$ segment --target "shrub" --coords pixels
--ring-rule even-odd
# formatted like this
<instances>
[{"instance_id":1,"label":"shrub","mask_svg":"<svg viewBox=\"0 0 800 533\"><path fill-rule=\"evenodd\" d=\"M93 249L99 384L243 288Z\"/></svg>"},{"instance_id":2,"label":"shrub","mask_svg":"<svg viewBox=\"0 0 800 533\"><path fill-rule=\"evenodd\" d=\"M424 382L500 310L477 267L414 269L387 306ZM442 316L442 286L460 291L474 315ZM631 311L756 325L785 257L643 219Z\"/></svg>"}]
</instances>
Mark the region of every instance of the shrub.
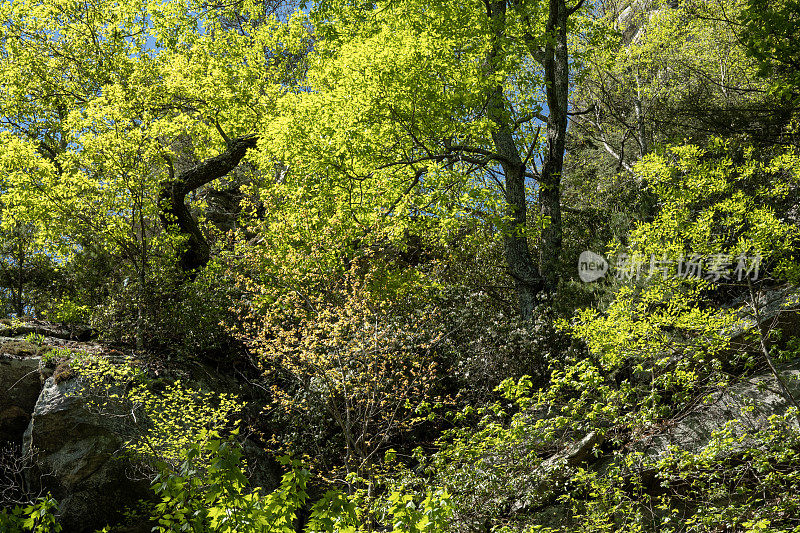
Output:
<instances>
[{"instance_id":1,"label":"shrub","mask_svg":"<svg viewBox=\"0 0 800 533\"><path fill-rule=\"evenodd\" d=\"M184 454L182 464L175 470L163 470L152 487L161 500L155 507L159 532L204 532L293 533L301 530L305 533L357 533L377 529L390 530L396 533L432 533L444 530L450 515L449 494L442 490L430 490L422 497L397 490L387 492L386 497L371 504L362 499L364 493L348 496L336 490L327 491L316 503L310 504L308 492L309 472L300 462L284 456L279 461L289 468L277 490L263 496L258 489L249 490L241 465L242 453L234 441L211 438L192 444ZM204 467L197 459L209 455L212 461ZM301 511L308 509L306 521L298 522Z\"/></svg>"},{"instance_id":2,"label":"shrub","mask_svg":"<svg viewBox=\"0 0 800 533\"><path fill-rule=\"evenodd\" d=\"M62 531L61 526L57 523L55 515L58 509L57 502L49 495L40 498L35 502L25 506L16 505L13 509L0 509L0 528L5 533L58 533Z\"/></svg>"}]
</instances>

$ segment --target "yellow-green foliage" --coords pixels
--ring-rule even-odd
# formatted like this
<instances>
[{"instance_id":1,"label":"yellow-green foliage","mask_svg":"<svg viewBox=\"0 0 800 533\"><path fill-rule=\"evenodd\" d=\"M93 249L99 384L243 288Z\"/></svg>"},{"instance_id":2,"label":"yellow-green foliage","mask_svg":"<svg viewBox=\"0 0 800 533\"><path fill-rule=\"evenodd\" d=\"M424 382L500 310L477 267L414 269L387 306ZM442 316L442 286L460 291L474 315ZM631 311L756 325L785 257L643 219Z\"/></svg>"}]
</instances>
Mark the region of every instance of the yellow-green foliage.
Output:
<instances>
[{"instance_id":1,"label":"yellow-green foliage","mask_svg":"<svg viewBox=\"0 0 800 533\"><path fill-rule=\"evenodd\" d=\"M574 335L586 343L590 357L555 371L547 394L554 399L566 393L578 393L564 409L576 420L583 420L591 425L603 420L609 423L627 422L640 427L679 410L698 393L698 385L707 383L711 376L715 376L714 385L722 380L720 355L728 346L728 334L740 320L733 310L701 309L699 292L682 281L656 279L640 292L625 286L618 292L615 300L604 313L588 309L578 313L575 321L569 327Z\"/></svg>"},{"instance_id":2,"label":"yellow-green foliage","mask_svg":"<svg viewBox=\"0 0 800 533\"><path fill-rule=\"evenodd\" d=\"M663 253L674 259L681 254L699 254L705 256L719 253L761 255L765 261L780 261L791 251L798 236L797 227L787 222L776 207L787 198L798 178L798 158L788 152L769 159L756 152L753 147L739 148L729 141L714 138L706 147L687 145L669 146L663 154L653 154L646 157L636 168L660 202L660 211L653 222L642 224L630 235L636 250L648 256L653 253L660 257Z\"/></svg>"},{"instance_id":3,"label":"yellow-green foliage","mask_svg":"<svg viewBox=\"0 0 800 533\"><path fill-rule=\"evenodd\" d=\"M711 299L725 290L748 294L747 280L729 279L724 289L707 279L666 279L659 274L615 286L614 300L603 309L584 309L562 324L586 349L552 362L550 383L533 393L530 380L508 381L500 388L507 400L516 403L512 417L506 402L475 413L465 410L455 422L477 416L477 426L446 432L432 466L455 496L457 529L481 528L489 515L495 525L506 524L506 531L681 531L798 531L798 438L794 410L772 418L769 430L755 437L730 424L695 451L672 449L653 457L633 452L651 435L659 433L751 367L760 355L736 352L729 341L741 328L744 311L734 306L722 308ZM717 139L704 148L690 145L671 147L663 153L649 156L637 167L659 202L660 210L651 221L640 224L630 237L630 253L666 255L719 253L761 255L765 261L761 276L790 273L798 230L779 210L797 180L796 156L760 154ZM551 477L542 460L592 432L605 438L603 447L592 451L605 456L600 464L566 467L561 476ZM517 502L526 504L532 516L508 516L508 507ZM546 509L560 512L560 520L548 519Z\"/></svg>"},{"instance_id":4,"label":"yellow-green foliage","mask_svg":"<svg viewBox=\"0 0 800 533\"><path fill-rule=\"evenodd\" d=\"M178 380L156 387L141 368L128 361L115 362L105 357L84 355L72 361L71 366L80 376L81 389L79 394L87 396L87 405L101 412L124 415L124 419L131 432L127 445L128 450L141 458L172 463L178 462L183 451L211 431L221 431L232 422L229 418L243 407L234 395L201 391L185 385Z\"/></svg>"},{"instance_id":5,"label":"yellow-green foliage","mask_svg":"<svg viewBox=\"0 0 800 533\"><path fill-rule=\"evenodd\" d=\"M525 531L595 533L599 531L636 532L648 531L694 533L723 531L788 533L797 531L800 505L798 466L800 459L797 446L800 434L793 422L797 412L792 408L783 416L772 415L770 427L757 437L739 431L736 437L732 423L711 435L706 446L695 452L674 448L659 457L630 451L615 454L613 463L603 470L578 467L572 470L569 484L559 500L562 523Z\"/></svg>"},{"instance_id":6,"label":"yellow-green foliage","mask_svg":"<svg viewBox=\"0 0 800 533\"><path fill-rule=\"evenodd\" d=\"M57 503L48 492L47 495L39 498L34 502L26 506L17 505L13 508L6 508L0 509L0 530L4 533L58 533L62 531L61 525L56 522L56 514L58 510Z\"/></svg>"},{"instance_id":7,"label":"yellow-green foliage","mask_svg":"<svg viewBox=\"0 0 800 533\"><path fill-rule=\"evenodd\" d=\"M55 298L47 303L46 316L51 320L63 323L85 323L90 315L91 309L86 305L82 305L67 297Z\"/></svg>"},{"instance_id":8,"label":"yellow-green foliage","mask_svg":"<svg viewBox=\"0 0 800 533\"><path fill-rule=\"evenodd\" d=\"M163 470L152 487L161 500L156 506L153 518L160 525L154 530L161 533L172 532L220 533L225 532L270 533L365 533L376 529L396 533L437 533L445 530L451 513L450 496L445 489L431 489L422 494L409 493L401 487L390 487L385 496L377 499L365 499L362 491L348 495L336 490L329 490L312 505L307 490L310 473L299 461L282 456L278 461L290 469L283 476L280 486L272 493L262 494L259 488L251 489L241 470L242 450L233 442L220 439L210 431L203 443L195 443L182 453L182 462L173 470ZM308 521L301 529L297 529L298 514L302 508L310 509ZM198 464L198 457L211 457L207 465Z\"/></svg>"},{"instance_id":9,"label":"yellow-green foliage","mask_svg":"<svg viewBox=\"0 0 800 533\"><path fill-rule=\"evenodd\" d=\"M430 347L438 341L438 332L431 327L435 315L424 309L405 317L400 311L403 305L373 296L369 289L373 276L365 275L366 281L360 282L347 278L352 286L338 289L342 299L338 302L327 301L316 295L310 297L316 300L311 312L306 306L307 300L288 295L284 299L284 305L294 305L289 319L276 308L269 309L270 315L263 317L259 355L265 368L278 370L274 375L289 377L285 386L273 385L275 414L284 416L295 426L300 420L305 427L324 423L322 416L334 422L343 439L341 460L347 472L357 472L363 476L370 468L372 459L391 439L411 432L441 399L436 396L437 362L431 355ZM299 439L291 444L302 444Z\"/></svg>"}]
</instances>

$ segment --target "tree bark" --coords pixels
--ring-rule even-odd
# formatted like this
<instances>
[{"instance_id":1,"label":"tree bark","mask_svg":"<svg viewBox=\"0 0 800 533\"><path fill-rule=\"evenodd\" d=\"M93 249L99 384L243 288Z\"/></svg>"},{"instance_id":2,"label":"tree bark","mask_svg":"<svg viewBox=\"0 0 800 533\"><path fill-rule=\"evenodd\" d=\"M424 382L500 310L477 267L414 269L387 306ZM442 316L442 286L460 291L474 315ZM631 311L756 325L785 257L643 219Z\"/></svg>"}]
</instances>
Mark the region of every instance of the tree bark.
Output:
<instances>
[{"instance_id":1,"label":"tree bark","mask_svg":"<svg viewBox=\"0 0 800 533\"><path fill-rule=\"evenodd\" d=\"M495 124L492 137L496 152L499 157L505 180L506 215L510 220L510 225L504 229L504 254L509 272L514 280L520 314L524 320L532 317L536 295L542 290L543 280L530 251L527 239L527 199L525 181L525 167L514 139L511 118L503 92L502 85L498 84L488 98L487 107L488 116ZM488 14L491 20L493 31L493 43L487 58L486 71L489 76L495 75L500 46L506 23L506 9L507 1L503 0L487 4Z\"/></svg>"},{"instance_id":2,"label":"tree bark","mask_svg":"<svg viewBox=\"0 0 800 533\"><path fill-rule=\"evenodd\" d=\"M170 177L162 185L160 196L162 210L161 219L166 229L176 227L179 233L187 237L185 248L179 255L179 265L182 271L189 274L194 273L207 264L210 257L210 247L185 201L187 194L206 184L231 172L240 162L249 148L255 148L258 138L254 135L248 135L231 140L225 152L201 162L181 172L176 176L170 160Z\"/></svg>"},{"instance_id":3,"label":"tree bark","mask_svg":"<svg viewBox=\"0 0 800 533\"><path fill-rule=\"evenodd\" d=\"M544 64L547 100L549 111L547 123L547 148L539 181L539 198L541 214L550 221L542 231L539 264L545 283L545 290L555 291L559 277L559 266L562 241L561 196L561 184L565 147L568 111L569 71L567 39L567 20L570 14L564 0L549 0L549 14L546 28L547 36L544 52ZM582 2L571 10L577 10Z\"/></svg>"},{"instance_id":4,"label":"tree bark","mask_svg":"<svg viewBox=\"0 0 800 533\"><path fill-rule=\"evenodd\" d=\"M16 236L17 242L17 252L18 254L16 259L17 265L17 280L16 294L14 294L14 307L17 318L22 318L25 314L23 297L25 286L25 274L24 270L26 263L26 255L23 240L22 231L18 225L18 232Z\"/></svg>"},{"instance_id":5,"label":"tree bark","mask_svg":"<svg viewBox=\"0 0 800 533\"><path fill-rule=\"evenodd\" d=\"M497 86L489 98L487 107L488 115L495 125L492 137L504 173L507 212L512 224L504 236L504 251L508 269L515 282L520 312L524 319L531 318L536 295L542 290L553 292L557 289L563 235L561 209L561 181L566 141L568 115L569 69L567 38L567 19L581 7L584 0L580 0L574 7L568 8L565 0L549 0L549 13L546 27L547 39L543 50L532 48L533 55L543 66L545 73L547 103L549 112L547 119L547 148L538 180L540 214L549 221L541 235L538 267L531 255L526 236L526 207L525 166L513 137L513 126L501 84ZM488 14L492 23L494 41L487 58L487 75L494 75L506 21L507 1L486 2Z\"/></svg>"}]
</instances>

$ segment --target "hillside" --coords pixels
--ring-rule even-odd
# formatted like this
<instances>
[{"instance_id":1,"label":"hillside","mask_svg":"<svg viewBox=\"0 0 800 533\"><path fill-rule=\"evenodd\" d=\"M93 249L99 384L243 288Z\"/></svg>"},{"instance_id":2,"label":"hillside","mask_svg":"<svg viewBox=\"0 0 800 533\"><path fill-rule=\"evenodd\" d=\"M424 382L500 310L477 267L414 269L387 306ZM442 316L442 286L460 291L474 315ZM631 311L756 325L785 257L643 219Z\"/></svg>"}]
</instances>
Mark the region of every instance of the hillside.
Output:
<instances>
[{"instance_id":1,"label":"hillside","mask_svg":"<svg viewBox=\"0 0 800 533\"><path fill-rule=\"evenodd\" d=\"M797 3L784 0L659 0L586 2L582 0L380 0L239 0L217 3L192 0L0 0L0 531L22 532L366 533L799 532L800 524L800 169Z\"/></svg>"}]
</instances>

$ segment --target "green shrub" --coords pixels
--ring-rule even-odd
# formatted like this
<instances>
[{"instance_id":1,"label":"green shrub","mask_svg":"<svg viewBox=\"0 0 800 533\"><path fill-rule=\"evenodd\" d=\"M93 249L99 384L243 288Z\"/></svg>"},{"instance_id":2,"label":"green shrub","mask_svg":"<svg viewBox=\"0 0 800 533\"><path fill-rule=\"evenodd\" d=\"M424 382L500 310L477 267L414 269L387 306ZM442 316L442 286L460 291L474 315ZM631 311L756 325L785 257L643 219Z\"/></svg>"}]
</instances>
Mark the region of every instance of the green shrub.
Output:
<instances>
[{"instance_id":1,"label":"green shrub","mask_svg":"<svg viewBox=\"0 0 800 533\"><path fill-rule=\"evenodd\" d=\"M79 376L81 388L78 393L87 398L86 406L101 413L116 415L121 422L125 423L128 431L127 450L141 460L177 464L181 459L181 452L193 443L200 442L209 431L221 432L232 422L230 418L244 407L232 394L206 392L186 385L177 380L173 382L157 382L148 378L144 370L130 361L114 361L102 356L80 354L68 364L69 369Z\"/></svg>"},{"instance_id":2,"label":"green shrub","mask_svg":"<svg viewBox=\"0 0 800 533\"><path fill-rule=\"evenodd\" d=\"M295 533L298 518L302 510L308 510L308 519L302 531L306 533L358 533L374 527L399 533L431 533L445 530L450 515L449 494L445 491L429 491L422 497L396 490L388 491L384 497L369 503L362 493L348 495L336 490L328 490L316 503L310 504L308 490L310 473L300 462L284 456L278 460L289 468L276 491L263 495L258 488L251 490L242 471L242 451L231 439L206 438L191 445L186 451L178 468L174 470L164 469L152 487L160 499L153 520L157 521L159 533L176 532L212 533L233 532L274 533ZM206 466L198 458L210 455L211 460Z\"/></svg>"},{"instance_id":3,"label":"green shrub","mask_svg":"<svg viewBox=\"0 0 800 533\"><path fill-rule=\"evenodd\" d=\"M57 503L49 494L45 497L40 498L35 502L23 507L18 505L11 509L0 509L0 529L5 533L57 533L63 530L56 520L55 515L58 509Z\"/></svg>"}]
</instances>

